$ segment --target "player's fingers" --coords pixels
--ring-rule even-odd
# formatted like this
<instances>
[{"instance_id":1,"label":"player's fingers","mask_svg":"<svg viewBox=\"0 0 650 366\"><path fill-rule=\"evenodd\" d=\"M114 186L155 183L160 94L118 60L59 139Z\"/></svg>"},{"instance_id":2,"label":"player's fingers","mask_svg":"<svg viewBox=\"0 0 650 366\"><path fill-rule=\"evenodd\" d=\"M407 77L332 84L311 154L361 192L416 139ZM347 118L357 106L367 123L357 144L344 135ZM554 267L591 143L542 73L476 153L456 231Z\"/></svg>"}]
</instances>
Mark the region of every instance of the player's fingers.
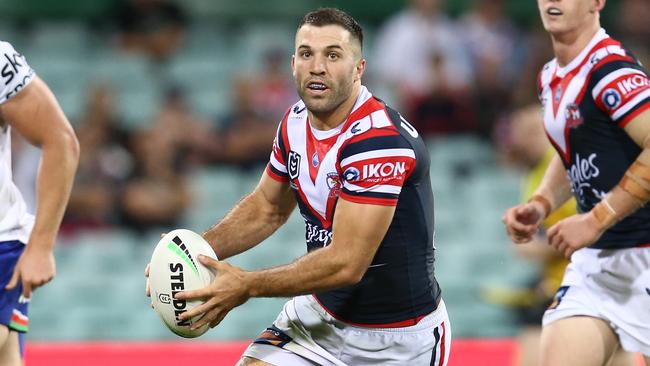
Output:
<instances>
[{"instance_id":1,"label":"player's fingers","mask_svg":"<svg viewBox=\"0 0 650 366\"><path fill-rule=\"evenodd\" d=\"M532 238L532 236L528 235L516 235L513 241L517 244L521 244L529 242Z\"/></svg>"},{"instance_id":2,"label":"player's fingers","mask_svg":"<svg viewBox=\"0 0 650 366\"><path fill-rule=\"evenodd\" d=\"M151 297L150 282L148 278L146 280L145 290L145 294L147 297Z\"/></svg>"},{"instance_id":3,"label":"player's fingers","mask_svg":"<svg viewBox=\"0 0 650 366\"><path fill-rule=\"evenodd\" d=\"M212 296L212 292L209 286L194 290L192 290L179 292L174 295L174 299L185 300L192 300L196 299L205 300Z\"/></svg>"},{"instance_id":4,"label":"player's fingers","mask_svg":"<svg viewBox=\"0 0 650 366\"><path fill-rule=\"evenodd\" d=\"M553 225L546 231L546 235L549 243L551 243L553 239L553 238L557 236L559 232L559 228L558 224L560 223L557 223Z\"/></svg>"},{"instance_id":5,"label":"player's fingers","mask_svg":"<svg viewBox=\"0 0 650 366\"><path fill-rule=\"evenodd\" d=\"M551 243L551 246L555 248L559 253L563 254L565 249L566 245L561 234L557 234L550 243Z\"/></svg>"},{"instance_id":6,"label":"player's fingers","mask_svg":"<svg viewBox=\"0 0 650 366\"><path fill-rule=\"evenodd\" d=\"M194 330L200 328L205 325L210 323L216 319L217 319L219 312L221 312L221 308L217 305L216 307L203 315L196 323L192 324L191 328L189 329Z\"/></svg>"},{"instance_id":7,"label":"player's fingers","mask_svg":"<svg viewBox=\"0 0 650 366\"><path fill-rule=\"evenodd\" d=\"M211 310L217 303L214 298L202 304L180 314L179 317L180 320L186 320L202 314L204 314Z\"/></svg>"},{"instance_id":8,"label":"player's fingers","mask_svg":"<svg viewBox=\"0 0 650 366\"><path fill-rule=\"evenodd\" d=\"M567 245L567 247L564 251L564 255L567 259L570 258L574 251L575 251L574 248L569 245Z\"/></svg>"},{"instance_id":9,"label":"player's fingers","mask_svg":"<svg viewBox=\"0 0 650 366\"><path fill-rule=\"evenodd\" d=\"M532 235L537 229L536 225L525 224L519 221L512 221L509 226L513 232L517 233L520 235L526 234L527 235Z\"/></svg>"},{"instance_id":10,"label":"player's fingers","mask_svg":"<svg viewBox=\"0 0 650 366\"><path fill-rule=\"evenodd\" d=\"M212 328L216 327L219 323L220 324L227 314L227 312L221 312L216 319L211 322L210 321L209 327Z\"/></svg>"},{"instance_id":11,"label":"player's fingers","mask_svg":"<svg viewBox=\"0 0 650 366\"><path fill-rule=\"evenodd\" d=\"M31 283L27 281L23 281L23 287L22 294L24 298L31 298L32 292L32 285Z\"/></svg>"},{"instance_id":12,"label":"player's fingers","mask_svg":"<svg viewBox=\"0 0 650 366\"><path fill-rule=\"evenodd\" d=\"M515 208L515 215L528 215L534 213L534 207L531 205L522 205Z\"/></svg>"},{"instance_id":13,"label":"player's fingers","mask_svg":"<svg viewBox=\"0 0 650 366\"><path fill-rule=\"evenodd\" d=\"M214 259L204 255L199 255L198 260L203 264L214 269L219 269L220 263L220 262Z\"/></svg>"},{"instance_id":14,"label":"player's fingers","mask_svg":"<svg viewBox=\"0 0 650 366\"><path fill-rule=\"evenodd\" d=\"M149 277L150 271L150 263L146 263L148 264L146 265L144 273L145 277Z\"/></svg>"},{"instance_id":15,"label":"player's fingers","mask_svg":"<svg viewBox=\"0 0 650 366\"><path fill-rule=\"evenodd\" d=\"M5 288L7 290L12 290L17 284L20 279L20 276L18 271L17 268L15 268L11 278Z\"/></svg>"}]
</instances>

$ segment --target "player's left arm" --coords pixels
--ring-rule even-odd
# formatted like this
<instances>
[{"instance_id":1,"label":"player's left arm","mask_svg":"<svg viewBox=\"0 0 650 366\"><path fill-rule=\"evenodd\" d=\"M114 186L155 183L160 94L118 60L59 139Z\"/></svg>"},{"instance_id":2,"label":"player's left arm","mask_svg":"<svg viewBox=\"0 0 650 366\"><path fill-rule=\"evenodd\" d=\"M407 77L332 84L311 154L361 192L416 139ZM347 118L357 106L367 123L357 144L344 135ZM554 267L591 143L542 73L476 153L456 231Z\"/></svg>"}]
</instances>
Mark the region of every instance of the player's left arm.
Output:
<instances>
[{"instance_id":1,"label":"player's left arm","mask_svg":"<svg viewBox=\"0 0 650 366\"><path fill-rule=\"evenodd\" d=\"M202 263L215 269L218 273L214 283L200 290L177 293L177 298L183 299L196 298L207 301L203 304L181 315L182 319L190 318L200 314L205 314L193 327L200 327L208 322L211 326L217 325L231 309L243 303L252 297L288 297L328 290L358 283L366 272L392 220L396 206L355 203L341 198L337 204L334 218L332 242L329 246L311 252L289 264L259 271L248 272L224 262L218 262L206 257L198 258Z\"/></svg>"},{"instance_id":2,"label":"player's left arm","mask_svg":"<svg viewBox=\"0 0 650 366\"><path fill-rule=\"evenodd\" d=\"M54 244L70 193L79 158L79 143L72 128L51 91L41 79L34 75L34 79L17 94L0 106L0 111L3 119L32 144L42 149L42 157L37 180L37 207L34 227L25 250L18 262L12 278L7 287L12 289L19 280L23 282L23 295L29 298L33 289L50 281L55 273L55 265L53 253Z\"/></svg>"}]
</instances>

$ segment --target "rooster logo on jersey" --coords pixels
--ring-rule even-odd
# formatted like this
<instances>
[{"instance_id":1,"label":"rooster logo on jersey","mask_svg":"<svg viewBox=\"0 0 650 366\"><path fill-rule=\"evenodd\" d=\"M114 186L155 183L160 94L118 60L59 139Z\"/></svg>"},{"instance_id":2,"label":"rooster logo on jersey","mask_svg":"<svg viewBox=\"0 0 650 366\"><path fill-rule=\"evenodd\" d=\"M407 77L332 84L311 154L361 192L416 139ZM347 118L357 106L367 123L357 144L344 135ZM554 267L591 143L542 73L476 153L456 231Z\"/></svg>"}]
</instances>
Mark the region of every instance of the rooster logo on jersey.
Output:
<instances>
[{"instance_id":1,"label":"rooster logo on jersey","mask_svg":"<svg viewBox=\"0 0 650 366\"><path fill-rule=\"evenodd\" d=\"M569 103L566 108L566 124L568 128L574 129L583 124L584 120L581 114L579 107L576 103Z\"/></svg>"},{"instance_id":2,"label":"rooster logo on jersey","mask_svg":"<svg viewBox=\"0 0 650 366\"><path fill-rule=\"evenodd\" d=\"M332 172L327 174L327 185L330 190L329 195L330 198L337 197L339 196L339 194L341 187L341 181L338 174L336 172Z\"/></svg>"}]
</instances>

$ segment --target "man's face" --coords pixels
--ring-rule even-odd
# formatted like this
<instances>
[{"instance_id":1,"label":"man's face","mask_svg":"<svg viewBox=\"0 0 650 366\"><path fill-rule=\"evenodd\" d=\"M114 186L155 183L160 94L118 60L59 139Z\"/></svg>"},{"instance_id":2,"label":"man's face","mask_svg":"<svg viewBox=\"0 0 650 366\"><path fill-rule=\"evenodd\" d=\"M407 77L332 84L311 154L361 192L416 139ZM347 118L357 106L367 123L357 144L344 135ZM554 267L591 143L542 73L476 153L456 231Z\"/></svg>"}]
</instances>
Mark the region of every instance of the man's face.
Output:
<instances>
[{"instance_id":1,"label":"man's face","mask_svg":"<svg viewBox=\"0 0 650 366\"><path fill-rule=\"evenodd\" d=\"M360 44L348 31L337 25L329 25L321 27L305 24L297 31L295 42L295 53L292 57L292 68L298 94L312 113L328 113L333 111L345 101L351 97L354 83L359 82L365 66L365 60L361 59Z\"/></svg>"},{"instance_id":2,"label":"man's face","mask_svg":"<svg viewBox=\"0 0 650 366\"><path fill-rule=\"evenodd\" d=\"M592 24L594 18L598 16L598 12L604 4L604 0L538 0L538 6L544 27L548 32L554 35L560 35L579 30L586 25Z\"/></svg>"}]
</instances>

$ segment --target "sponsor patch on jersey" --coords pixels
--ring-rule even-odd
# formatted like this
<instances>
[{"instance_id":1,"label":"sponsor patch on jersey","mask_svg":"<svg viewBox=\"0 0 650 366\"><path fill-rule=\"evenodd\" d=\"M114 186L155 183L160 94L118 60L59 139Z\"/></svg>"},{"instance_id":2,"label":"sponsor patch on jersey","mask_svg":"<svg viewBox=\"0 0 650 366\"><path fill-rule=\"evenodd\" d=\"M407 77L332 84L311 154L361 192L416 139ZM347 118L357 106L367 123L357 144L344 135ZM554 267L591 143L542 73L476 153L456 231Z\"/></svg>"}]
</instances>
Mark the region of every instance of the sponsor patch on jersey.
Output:
<instances>
[{"instance_id":1,"label":"sponsor patch on jersey","mask_svg":"<svg viewBox=\"0 0 650 366\"><path fill-rule=\"evenodd\" d=\"M301 155L296 152L292 150L289 153L288 165L288 169L289 177L292 179L296 179L299 175L300 165Z\"/></svg>"},{"instance_id":2,"label":"sponsor patch on jersey","mask_svg":"<svg viewBox=\"0 0 650 366\"><path fill-rule=\"evenodd\" d=\"M406 161L390 161L388 162L382 162L365 164L362 166L361 175L362 180L367 181L375 181L380 182L387 181L405 176L406 168Z\"/></svg>"},{"instance_id":3,"label":"sponsor patch on jersey","mask_svg":"<svg viewBox=\"0 0 650 366\"><path fill-rule=\"evenodd\" d=\"M312 249L313 248L324 247L330 244L332 239L332 233L330 230L322 228L320 225L313 224L308 221L305 221L305 238L308 248Z\"/></svg>"},{"instance_id":4,"label":"sponsor patch on jersey","mask_svg":"<svg viewBox=\"0 0 650 366\"><path fill-rule=\"evenodd\" d=\"M361 134L366 132L370 130L372 126L372 122L369 116L365 117L352 123L350 128L347 131L347 136L349 137Z\"/></svg>"},{"instance_id":5,"label":"sponsor patch on jersey","mask_svg":"<svg viewBox=\"0 0 650 366\"><path fill-rule=\"evenodd\" d=\"M620 94L616 89L612 88L608 88L603 92L601 100L603 104L608 110L612 110L618 108L622 102L622 98Z\"/></svg>"},{"instance_id":6,"label":"sponsor patch on jersey","mask_svg":"<svg viewBox=\"0 0 650 366\"><path fill-rule=\"evenodd\" d=\"M622 80L617 82L617 88L622 92L623 96L627 96L636 92L650 88L650 80L647 76L640 74L635 74L629 76Z\"/></svg>"},{"instance_id":7,"label":"sponsor patch on jersey","mask_svg":"<svg viewBox=\"0 0 650 366\"><path fill-rule=\"evenodd\" d=\"M357 168L353 167L350 167L345 170L343 174L343 178L345 181L352 182L358 181L360 176L360 172Z\"/></svg>"},{"instance_id":8,"label":"sponsor patch on jersey","mask_svg":"<svg viewBox=\"0 0 650 366\"><path fill-rule=\"evenodd\" d=\"M550 305L547 310L553 310L557 308L566 294L570 286L562 286L558 288L558 289L552 303Z\"/></svg>"},{"instance_id":9,"label":"sponsor patch on jersey","mask_svg":"<svg viewBox=\"0 0 650 366\"><path fill-rule=\"evenodd\" d=\"M277 328L273 326L265 329L253 342L259 344L266 344L281 347L292 341L292 338Z\"/></svg>"}]
</instances>

